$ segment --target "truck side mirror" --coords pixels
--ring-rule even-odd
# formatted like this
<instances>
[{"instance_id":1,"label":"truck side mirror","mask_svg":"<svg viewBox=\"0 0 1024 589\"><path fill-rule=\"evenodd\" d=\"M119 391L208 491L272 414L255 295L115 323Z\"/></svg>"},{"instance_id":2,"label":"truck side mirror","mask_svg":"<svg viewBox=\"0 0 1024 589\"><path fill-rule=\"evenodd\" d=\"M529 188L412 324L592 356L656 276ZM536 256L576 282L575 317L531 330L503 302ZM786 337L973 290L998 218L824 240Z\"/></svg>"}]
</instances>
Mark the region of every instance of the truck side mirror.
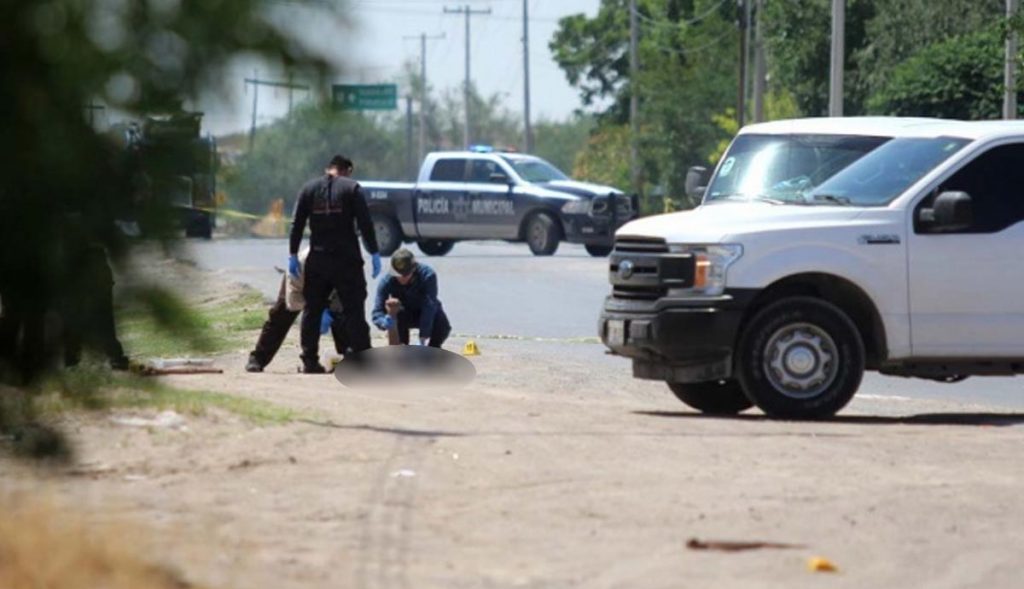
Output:
<instances>
[{"instance_id":1,"label":"truck side mirror","mask_svg":"<svg viewBox=\"0 0 1024 589\"><path fill-rule=\"evenodd\" d=\"M688 169L685 181L685 191L687 196L692 200L699 201L703 196L705 189L706 191L707 175L708 171L706 167L700 166L692 166Z\"/></svg>"},{"instance_id":2,"label":"truck side mirror","mask_svg":"<svg viewBox=\"0 0 1024 589\"><path fill-rule=\"evenodd\" d=\"M500 184L511 184L509 176L502 172L494 172L490 174L489 179L491 183Z\"/></svg>"},{"instance_id":3,"label":"truck side mirror","mask_svg":"<svg viewBox=\"0 0 1024 589\"><path fill-rule=\"evenodd\" d=\"M918 219L919 223L935 232L951 232L960 231L970 228L974 221L972 199L968 193L960 191L947 191L939 194L930 208L920 208Z\"/></svg>"}]
</instances>

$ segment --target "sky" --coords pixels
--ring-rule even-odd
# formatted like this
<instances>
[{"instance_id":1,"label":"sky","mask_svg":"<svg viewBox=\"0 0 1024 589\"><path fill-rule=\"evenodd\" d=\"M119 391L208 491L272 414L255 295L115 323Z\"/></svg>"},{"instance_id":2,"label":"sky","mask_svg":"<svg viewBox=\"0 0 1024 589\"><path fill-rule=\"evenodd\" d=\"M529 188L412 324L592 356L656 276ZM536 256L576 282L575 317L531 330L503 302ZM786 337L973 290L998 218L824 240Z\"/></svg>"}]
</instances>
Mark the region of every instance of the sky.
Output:
<instances>
[{"instance_id":1,"label":"sky","mask_svg":"<svg viewBox=\"0 0 1024 589\"><path fill-rule=\"evenodd\" d=\"M500 94L508 110L523 113L522 0L348 0L344 13L349 20L348 27L325 17L321 13L283 1L272 12L277 25L300 32L308 47L327 56L338 70L333 81L337 83L389 83L399 76L406 61L419 66L421 33L445 38L427 41L427 79L437 93L449 88L461 90L465 69L465 17L460 14L445 14L443 10L468 6L475 11L491 9L491 14L473 16L470 23L471 77L482 95ZM530 17L530 70L532 119L564 119L580 106L580 99L552 58L548 45L561 17L576 13L596 14L601 0L528 0ZM254 60L240 60L231 67L223 92L201 98L196 106L207 113L203 126L216 135L249 129L254 91L242 81L258 72L260 78L283 79L284 75ZM288 91L263 87L258 96L257 125L265 125L288 113ZM307 97L302 91L292 93L296 105Z\"/></svg>"}]
</instances>

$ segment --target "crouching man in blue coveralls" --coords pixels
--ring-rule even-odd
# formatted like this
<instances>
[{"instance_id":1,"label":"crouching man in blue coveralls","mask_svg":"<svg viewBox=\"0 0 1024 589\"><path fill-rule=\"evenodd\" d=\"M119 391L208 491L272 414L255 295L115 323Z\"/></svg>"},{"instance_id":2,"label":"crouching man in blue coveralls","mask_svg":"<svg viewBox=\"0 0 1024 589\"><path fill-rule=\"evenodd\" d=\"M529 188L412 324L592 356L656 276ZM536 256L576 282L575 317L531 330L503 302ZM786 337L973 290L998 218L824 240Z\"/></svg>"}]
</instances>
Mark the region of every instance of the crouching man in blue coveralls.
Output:
<instances>
[{"instance_id":1,"label":"crouching man in blue coveralls","mask_svg":"<svg viewBox=\"0 0 1024 589\"><path fill-rule=\"evenodd\" d=\"M418 327L418 344L440 348L451 332L451 327L438 296L437 276L433 269L417 262L409 250L402 247L391 256L392 273L383 278L379 283L372 315L373 323L382 330L386 331L394 327L397 319L397 328L400 342L407 345L410 341L410 328ZM400 306L396 317L392 317L388 312L388 300Z\"/></svg>"}]
</instances>

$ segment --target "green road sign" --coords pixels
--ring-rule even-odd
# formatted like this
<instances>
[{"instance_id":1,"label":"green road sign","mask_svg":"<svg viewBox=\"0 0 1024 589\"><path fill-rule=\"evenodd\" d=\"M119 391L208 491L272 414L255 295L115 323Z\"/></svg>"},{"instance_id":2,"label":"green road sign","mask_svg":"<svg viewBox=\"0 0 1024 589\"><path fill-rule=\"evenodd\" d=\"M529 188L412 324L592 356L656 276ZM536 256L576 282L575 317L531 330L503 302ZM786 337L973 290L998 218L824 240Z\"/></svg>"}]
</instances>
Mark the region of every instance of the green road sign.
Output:
<instances>
[{"instance_id":1,"label":"green road sign","mask_svg":"<svg viewBox=\"0 0 1024 589\"><path fill-rule=\"evenodd\" d=\"M393 84L363 85L334 84L332 88L332 103L334 108L342 110L395 110L397 106L397 85Z\"/></svg>"}]
</instances>

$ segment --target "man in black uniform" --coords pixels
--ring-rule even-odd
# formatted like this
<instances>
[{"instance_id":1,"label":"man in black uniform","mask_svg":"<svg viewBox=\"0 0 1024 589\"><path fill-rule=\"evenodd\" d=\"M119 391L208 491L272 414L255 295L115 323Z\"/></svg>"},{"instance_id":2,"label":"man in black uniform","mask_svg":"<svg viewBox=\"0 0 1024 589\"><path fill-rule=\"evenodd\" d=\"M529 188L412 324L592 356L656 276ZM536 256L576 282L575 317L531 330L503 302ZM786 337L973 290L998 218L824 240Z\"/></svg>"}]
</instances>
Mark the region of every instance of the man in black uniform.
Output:
<instances>
[{"instance_id":1,"label":"man in black uniform","mask_svg":"<svg viewBox=\"0 0 1024 589\"><path fill-rule=\"evenodd\" d=\"M303 293L306 303L301 325L301 337L303 372L316 374L326 372L319 362L320 321L331 291L336 290L344 311L344 326L352 350L357 353L371 348L369 328L365 318L366 281L363 272L363 261L356 233L357 224L367 251L371 254L374 279L380 274L381 262L373 224L360 185L349 177L353 168L352 161L337 154L329 162L325 175L307 183L299 193L294 212L289 245L289 273L297 279L300 268L298 253L307 221L311 229L310 252L305 264Z\"/></svg>"}]
</instances>

